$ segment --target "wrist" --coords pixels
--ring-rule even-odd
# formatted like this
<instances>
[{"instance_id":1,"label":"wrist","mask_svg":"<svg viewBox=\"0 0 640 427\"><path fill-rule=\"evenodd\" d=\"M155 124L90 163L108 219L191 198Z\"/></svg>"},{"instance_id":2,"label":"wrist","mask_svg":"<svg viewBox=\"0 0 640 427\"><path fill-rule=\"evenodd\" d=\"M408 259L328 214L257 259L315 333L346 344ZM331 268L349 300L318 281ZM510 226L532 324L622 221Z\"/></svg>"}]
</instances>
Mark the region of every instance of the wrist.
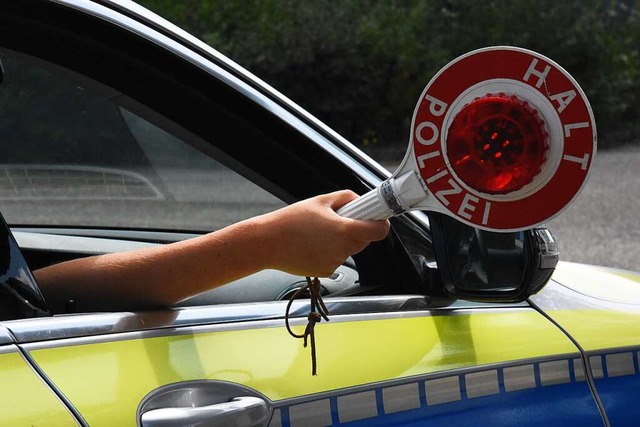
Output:
<instances>
[{"instance_id":1,"label":"wrist","mask_svg":"<svg viewBox=\"0 0 640 427\"><path fill-rule=\"evenodd\" d=\"M279 269L282 263L281 261L283 249L279 241L281 236L280 227L277 220L273 218L273 213L269 213L263 215L251 218L241 223L245 235L250 240L248 245L249 249L247 256L251 257L256 266L260 269Z\"/></svg>"}]
</instances>

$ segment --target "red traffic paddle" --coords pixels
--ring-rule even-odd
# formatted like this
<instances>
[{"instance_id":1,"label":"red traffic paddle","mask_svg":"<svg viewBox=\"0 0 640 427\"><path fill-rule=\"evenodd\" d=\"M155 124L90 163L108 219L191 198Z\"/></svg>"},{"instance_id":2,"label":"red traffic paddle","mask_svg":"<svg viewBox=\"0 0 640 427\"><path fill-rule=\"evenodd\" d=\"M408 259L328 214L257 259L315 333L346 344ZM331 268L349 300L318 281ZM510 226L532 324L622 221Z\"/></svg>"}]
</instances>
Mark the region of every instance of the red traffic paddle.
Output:
<instances>
[{"instance_id":1,"label":"red traffic paddle","mask_svg":"<svg viewBox=\"0 0 640 427\"><path fill-rule=\"evenodd\" d=\"M596 129L592 110L584 93L574 79L556 63L537 53L516 47L491 47L470 52L450 62L427 85L420 97L413 114L408 150L401 164L391 177L374 189L338 210L339 215L356 219L384 219L411 210L430 210L444 213L472 226L491 231L515 231L531 228L547 221L557 215L576 198L584 185L596 152Z\"/></svg>"}]
</instances>

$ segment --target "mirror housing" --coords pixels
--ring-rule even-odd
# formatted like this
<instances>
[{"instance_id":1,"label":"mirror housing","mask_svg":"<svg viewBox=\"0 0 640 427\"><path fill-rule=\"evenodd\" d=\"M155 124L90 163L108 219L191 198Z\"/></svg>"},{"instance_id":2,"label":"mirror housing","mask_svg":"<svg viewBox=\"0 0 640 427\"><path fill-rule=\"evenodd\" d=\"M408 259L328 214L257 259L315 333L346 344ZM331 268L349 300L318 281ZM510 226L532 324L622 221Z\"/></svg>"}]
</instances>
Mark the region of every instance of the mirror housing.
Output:
<instances>
[{"instance_id":1,"label":"mirror housing","mask_svg":"<svg viewBox=\"0 0 640 427\"><path fill-rule=\"evenodd\" d=\"M518 302L523 301L543 287L551 276L559 259L559 254L554 237L544 225L529 230L513 232L493 232L481 230L464 224L446 215L434 212L428 212L438 268L443 281L444 292L448 297L483 302Z\"/></svg>"}]
</instances>

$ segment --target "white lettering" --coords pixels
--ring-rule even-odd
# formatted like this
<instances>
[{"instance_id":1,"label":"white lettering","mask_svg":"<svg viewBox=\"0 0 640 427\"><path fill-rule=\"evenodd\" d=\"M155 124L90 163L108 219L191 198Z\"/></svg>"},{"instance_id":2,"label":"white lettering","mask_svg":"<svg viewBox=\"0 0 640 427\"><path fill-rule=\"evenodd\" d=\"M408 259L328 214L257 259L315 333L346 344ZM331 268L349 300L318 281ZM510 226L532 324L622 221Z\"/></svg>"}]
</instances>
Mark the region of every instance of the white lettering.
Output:
<instances>
[{"instance_id":1,"label":"white lettering","mask_svg":"<svg viewBox=\"0 0 640 427\"><path fill-rule=\"evenodd\" d=\"M415 133L416 138L421 144L426 146L431 145L438 139L439 133L438 129L434 123L430 122L424 122L417 126ZM428 140L422 137L422 130L426 128L431 129L432 133L432 137Z\"/></svg>"},{"instance_id":2,"label":"white lettering","mask_svg":"<svg viewBox=\"0 0 640 427\"><path fill-rule=\"evenodd\" d=\"M576 96L575 90L571 90L550 96L551 101L557 101L559 105L557 110L559 114L563 112L563 111L570 103Z\"/></svg>"},{"instance_id":3,"label":"white lettering","mask_svg":"<svg viewBox=\"0 0 640 427\"><path fill-rule=\"evenodd\" d=\"M462 190L458 184L453 179L449 179L448 182L452 189L442 190L436 192L436 196L446 207L450 203L446 196L458 194L462 192Z\"/></svg>"},{"instance_id":4,"label":"white lettering","mask_svg":"<svg viewBox=\"0 0 640 427\"><path fill-rule=\"evenodd\" d=\"M477 203L480 199L468 193L464 197L460 207L457 214L471 221L471 213L475 211L476 207L469 202Z\"/></svg>"},{"instance_id":5,"label":"white lettering","mask_svg":"<svg viewBox=\"0 0 640 427\"><path fill-rule=\"evenodd\" d=\"M427 179L427 183L430 184L443 177L447 175L448 173L448 171L446 170L442 170L442 171L435 175Z\"/></svg>"},{"instance_id":6,"label":"white lettering","mask_svg":"<svg viewBox=\"0 0 640 427\"><path fill-rule=\"evenodd\" d=\"M491 206L491 203L487 201L486 201L482 222L483 225L486 225L488 222L489 215Z\"/></svg>"},{"instance_id":7,"label":"white lettering","mask_svg":"<svg viewBox=\"0 0 640 427\"><path fill-rule=\"evenodd\" d=\"M571 136L571 130L576 129L584 128L588 128L590 123L586 122L582 122L580 123L576 123L568 124L564 125L564 133L567 138Z\"/></svg>"},{"instance_id":8,"label":"white lettering","mask_svg":"<svg viewBox=\"0 0 640 427\"><path fill-rule=\"evenodd\" d=\"M539 81L535 84L536 88L540 88L544 81L551 68L549 65L546 65L543 71L540 71L535 68L538 63L538 59L534 58L531 63L523 79L524 81L528 81L529 78L533 75L537 76Z\"/></svg>"},{"instance_id":9,"label":"white lettering","mask_svg":"<svg viewBox=\"0 0 640 427\"><path fill-rule=\"evenodd\" d=\"M436 157L440 155L440 151L435 151L417 157L417 159L420 169L423 169L425 166L424 161L428 160L428 159Z\"/></svg>"},{"instance_id":10,"label":"white lettering","mask_svg":"<svg viewBox=\"0 0 640 427\"><path fill-rule=\"evenodd\" d=\"M578 163L581 164L581 168L582 170L586 170L588 165L589 157L590 157L588 153L586 153L583 157L579 157L568 155L564 155L563 158L565 160Z\"/></svg>"},{"instance_id":11,"label":"white lettering","mask_svg":"<svg viewBox=\"0 0 640 427\"><path fill-rule=\"evenodd\" d=\"M432 115L437 117L444 114L448 106L448 104L438 99L427 94L425 97L425 100L429 101L430 105L429 110Z\"/></svg>"}]
</instances>

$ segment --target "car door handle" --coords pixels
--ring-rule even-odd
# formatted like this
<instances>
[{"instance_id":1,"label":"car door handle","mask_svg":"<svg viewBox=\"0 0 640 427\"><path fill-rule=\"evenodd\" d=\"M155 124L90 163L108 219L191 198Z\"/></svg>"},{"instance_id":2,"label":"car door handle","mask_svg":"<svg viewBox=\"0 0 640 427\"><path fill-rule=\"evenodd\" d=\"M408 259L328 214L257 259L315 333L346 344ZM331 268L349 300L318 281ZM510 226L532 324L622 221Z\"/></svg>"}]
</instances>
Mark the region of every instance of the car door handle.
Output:
<instances>
[{"instance_id":1,"label":"car door handle","mask_svg":"<svg viewBox=\"0 0 640 427\"><path fill-rule=\"evenodd\" d=\"M141 417L141 424L145 427L195 426L199 427L212 426L262 426L268 418L270 412L265 400L256 397L244 396L234 398L229 402L197 407L173 407L154 409L144 413Z\"/></svg>"}]
</instances>

